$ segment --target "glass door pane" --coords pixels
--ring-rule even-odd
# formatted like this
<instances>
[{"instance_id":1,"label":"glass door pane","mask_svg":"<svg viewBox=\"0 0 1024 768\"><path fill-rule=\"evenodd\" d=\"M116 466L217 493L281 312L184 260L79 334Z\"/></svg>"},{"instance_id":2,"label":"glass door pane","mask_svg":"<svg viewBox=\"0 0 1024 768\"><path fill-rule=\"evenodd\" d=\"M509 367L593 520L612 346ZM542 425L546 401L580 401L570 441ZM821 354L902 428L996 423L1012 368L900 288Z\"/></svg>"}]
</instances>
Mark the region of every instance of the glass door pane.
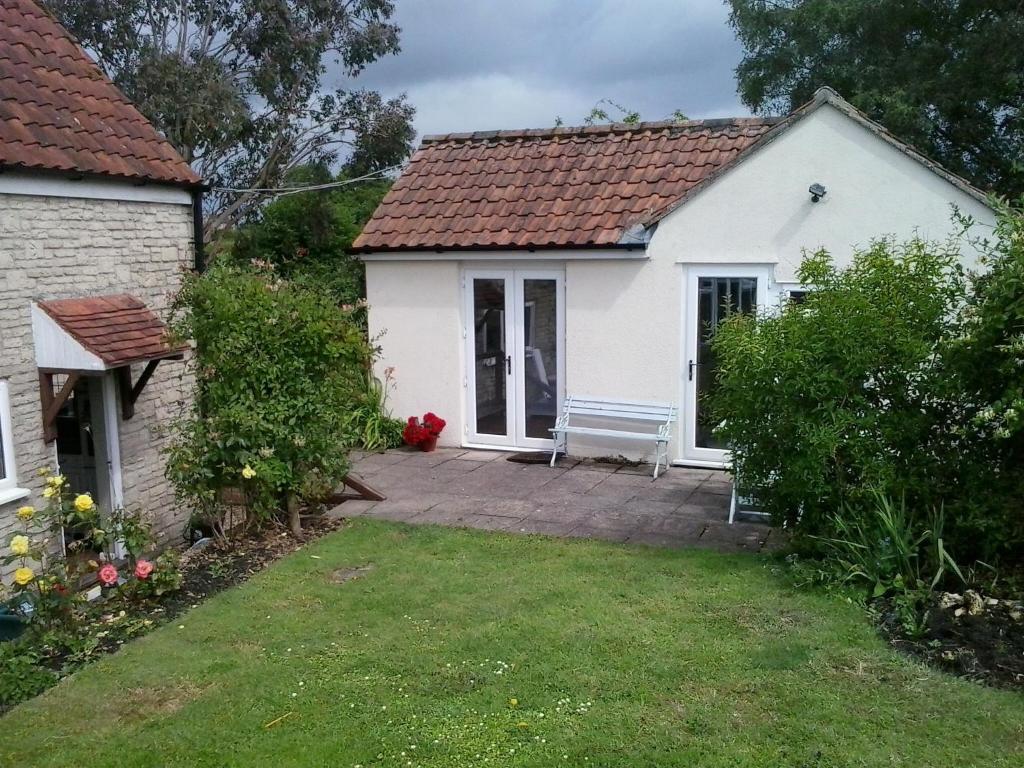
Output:
<instances>
[{"instance_id":1,"label":"glass door pane","mask_svg":"<svg viewBox=\"0 0 1024 768\"><path fill-rule=\"evenodd\" d=\"M475 429L478 434L506 436L508 432L507 372L511 361L507 359L506 344L506 280L502 278L474 278L473 283L475 374L475 406L476 420Z\"/></svg>"},{"instance_id":2,"label":"glass door pane","mask_svg":"<svg viewBox=\"0 0 1024 768\"><path fill-rule=\"evenodd\" d=\"M737 312L746 313L755 311L757 300L757 277L700 277L698 281L698 317L696 361L696 417L695 422L696 432L695 445L699 448L722 449L728 448L713 434L715 423L708 413L704 403L715 383L715 361L710 342L720 322L729 315Z\"/></svg>"},{"instance_id":3,"label":"glass door pane","mask_svg":"<svg viewBox=\"0 0 1024 768\"><path fill-rule=\"evenodd\" d=\"M523 342L522 362L523 366L523 416L522 433L526 438L551 439L550 429L554 426L558 405L558 281L554 279L523 278L522 285L521 329Z\"/></svg>"}]
</instances>

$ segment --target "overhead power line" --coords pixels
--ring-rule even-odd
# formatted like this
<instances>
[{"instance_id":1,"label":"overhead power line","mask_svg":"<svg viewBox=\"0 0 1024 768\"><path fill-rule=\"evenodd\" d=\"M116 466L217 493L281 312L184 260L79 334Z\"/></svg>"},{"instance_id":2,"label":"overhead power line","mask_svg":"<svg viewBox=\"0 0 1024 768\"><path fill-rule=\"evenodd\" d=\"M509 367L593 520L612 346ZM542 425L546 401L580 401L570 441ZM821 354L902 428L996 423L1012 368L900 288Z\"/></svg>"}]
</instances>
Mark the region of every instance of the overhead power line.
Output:
<instances>
[{"instance_id":1,"label":"overhead power line","mask_svg":"<svg viewBox=\"0 0 1024 768\"><path fill-rule=\"evenodd\" d=\"M394 165L359 177L320 184L299 186L258 188L212 187L213 191L221 192L242 193L256 192L281 196L303 192L314 191L342 187L364 181L375 180L393 171L401 169L401 165Z\"/></svg>"}]
</instances>

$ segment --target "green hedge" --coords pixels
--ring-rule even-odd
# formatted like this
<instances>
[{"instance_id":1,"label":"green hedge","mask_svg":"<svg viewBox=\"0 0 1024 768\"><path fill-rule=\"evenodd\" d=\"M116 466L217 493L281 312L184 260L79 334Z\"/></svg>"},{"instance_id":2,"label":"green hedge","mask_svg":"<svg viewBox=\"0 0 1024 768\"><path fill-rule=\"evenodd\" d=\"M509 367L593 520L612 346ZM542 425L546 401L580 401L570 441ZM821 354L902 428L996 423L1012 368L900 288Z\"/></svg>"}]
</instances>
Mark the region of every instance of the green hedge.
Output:
<instances>
[{"instance_id":1,"label":"green hedge","mask_svg":"<svg viewBox=\"0 0 1024 768\"><path fill-rule=\"evenodd\" d=\"M959 265L960 240L937 244L915 239L905 243L883 240L856 254L850 266L839 270L825 251L808 256L800 267L800 281L813 288L804 301L756 317L736 315L723 322L712 343L720 377L708 404L720 423L718 433L732 448L732 458L742 484L778 522L796 532L798 541L836 534L835 516L873 509L878 494L905 499L908 507L922 522L944 507L947 536L958 558L1012 562L1024 553L1024 483L1021 479L1024 399L1024 224L1019 213L1003 209L998 237L977 244L986 254L988 271L978 279L964 274Z\"/></svg>"}]
</instances>

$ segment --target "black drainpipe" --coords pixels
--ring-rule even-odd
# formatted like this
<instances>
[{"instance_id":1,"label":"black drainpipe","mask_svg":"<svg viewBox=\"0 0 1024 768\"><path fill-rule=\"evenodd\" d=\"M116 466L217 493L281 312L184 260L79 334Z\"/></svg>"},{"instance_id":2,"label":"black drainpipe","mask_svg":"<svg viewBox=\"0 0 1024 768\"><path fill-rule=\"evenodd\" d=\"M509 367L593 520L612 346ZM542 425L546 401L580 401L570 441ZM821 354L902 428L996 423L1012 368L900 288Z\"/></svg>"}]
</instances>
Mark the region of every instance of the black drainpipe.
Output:
<instances>
[{"instance_id":1,"label":"black drainpipe","mask_svg":"<svg viewBox=\"0 0 1024 768\"><path fill-rule=\"evenodd\" d=\"M204 226L202 202L204 188L200 186L192 187L192 204L194 239L194 269L196 273L202 273L205 268Z\"/></svg>"}]
</instances>

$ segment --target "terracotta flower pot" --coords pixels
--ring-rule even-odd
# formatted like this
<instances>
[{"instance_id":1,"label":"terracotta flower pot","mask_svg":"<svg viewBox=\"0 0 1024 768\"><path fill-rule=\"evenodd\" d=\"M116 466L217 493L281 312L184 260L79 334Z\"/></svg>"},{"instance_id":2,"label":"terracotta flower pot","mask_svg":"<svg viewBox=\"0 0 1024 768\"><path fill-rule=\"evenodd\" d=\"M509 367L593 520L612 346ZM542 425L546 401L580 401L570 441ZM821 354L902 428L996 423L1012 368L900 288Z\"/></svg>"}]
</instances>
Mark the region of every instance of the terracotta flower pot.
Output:
<instances>
[{"instance_id":1,"label":"terracotta flower pot","mask_svg":"<svg viewBox=\"0 0 1024 768\"><path fill-rule=\"evenodd\" d=\"M436 435L430 435L423 439L419 444L421 451L426 452L431 452L435 450L437 446L438 436Z\"/></svg>"}]
</instances>

